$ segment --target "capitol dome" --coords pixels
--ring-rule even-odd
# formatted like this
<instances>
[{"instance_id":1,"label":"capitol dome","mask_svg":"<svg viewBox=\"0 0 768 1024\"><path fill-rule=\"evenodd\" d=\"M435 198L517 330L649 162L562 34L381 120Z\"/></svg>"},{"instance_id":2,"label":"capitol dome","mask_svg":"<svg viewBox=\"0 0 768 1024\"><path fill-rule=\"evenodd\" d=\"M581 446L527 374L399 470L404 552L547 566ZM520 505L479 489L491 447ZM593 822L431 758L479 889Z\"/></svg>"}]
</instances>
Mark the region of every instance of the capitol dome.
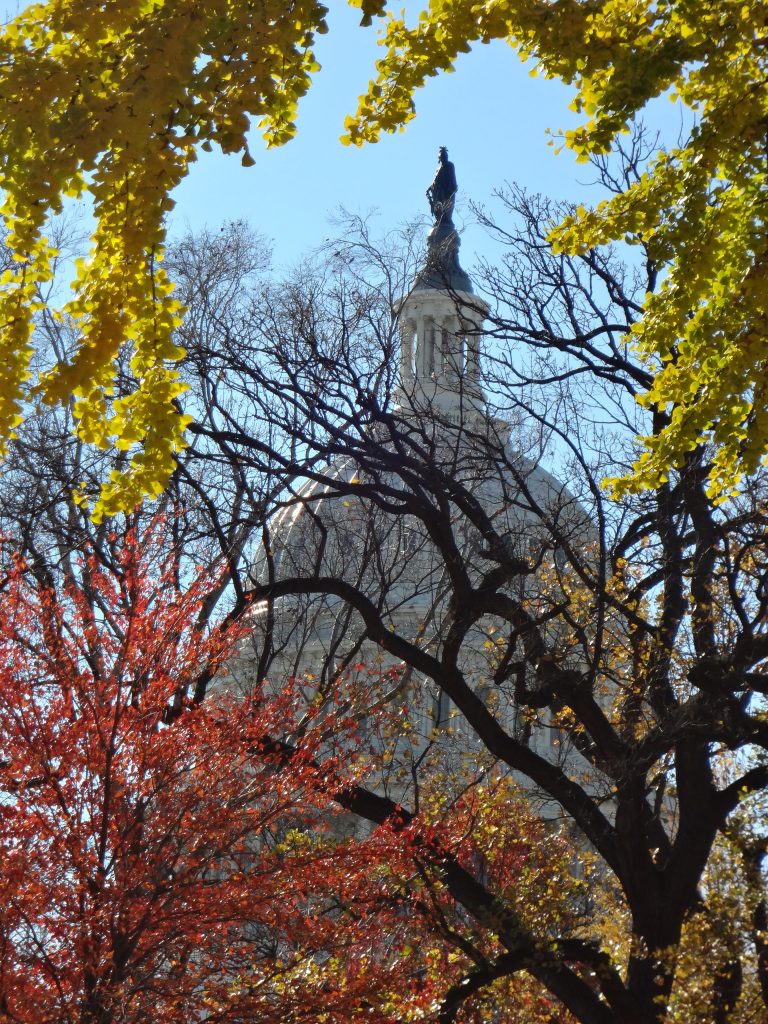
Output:
<instances>
[{"instance_id":1,"label":"capitol dome","mask_svg":"<svg viewBox=\"0 0 768 1024\"><path fill-rule=\"evenodd\" d=\"M469 587L482 588L484 580L504 577L506 590L522 603L566 568L569 547L583 544L589 532L587 516L573 495L548 471L518 452L510 425L488 413L481 383L481 336L487 308L458 261L459 239L448 212L442 211L430 233L426 263L397 309L400 339L399 378L392 409L374 425L359 458L348 456L318 468L293 490L269 524L265 543L254 568L255 589L279 595L254 604L254 658L267 633L272 649L270 675L273 679L305 673L331 675L355 665L390 665L400 660L392 638L398 637L419 650L441 654L452 641L453 610L449 596L464 577ZM492 614L481 614L464 637L457 664L480 692L496 672L494 636L500 625ZM446 717L448 706L431 680L420 677L420 711L427 731ZM507 706L501 716L508 722L516 713L515 678L496 684L495 700ZM427 509L435 501L434 520ZM282 581L294 581L287 593Z\"/></svg>"}]
</instances>

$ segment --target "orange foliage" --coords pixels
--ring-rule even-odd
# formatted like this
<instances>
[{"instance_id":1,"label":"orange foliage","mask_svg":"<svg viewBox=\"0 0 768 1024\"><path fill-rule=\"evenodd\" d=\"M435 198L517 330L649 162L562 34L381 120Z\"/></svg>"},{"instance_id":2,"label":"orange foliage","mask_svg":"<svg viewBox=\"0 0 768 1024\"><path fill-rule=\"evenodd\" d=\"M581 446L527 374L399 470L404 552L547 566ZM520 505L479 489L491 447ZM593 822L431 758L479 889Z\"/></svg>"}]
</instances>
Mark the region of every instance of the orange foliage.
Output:
<instances>
[{"instance_id":1,"label":"orange foliage","mask_svg":"<svg viewBox=\"0 0 768 1024\"><path fill-rule=\"evenodd\" d=\"M54 588L18 563L8 570L0 613L0 850L4 867L0 888L0 1020L22 1024L205 1021L397 1021L435 1018L445 994L463 978L475 957L490 962L501 952L494 938L457 907L443 882L441 866L448 857L481 877L514 905L529 901L561 927L566 897L553 900L544 882L564 848L540 831L494 842L501 822L525 817L503 779L476 788L449 805L436 797L418 820L395 814L366 835L355 834L333 802L360 785L354 719L344 702L328 700L307 713L307 679L288 682L279 694L257 689L245 698L217 691L203 704L193 699L198 679L225 663L240 636L240 627L199 629L196 623L209 580L202 578L183 592L163 551L160 524L141 539L129 532L110 565L91 556L80 567L79 580ZM552 1007L531 981L515 977L502 982L504 1003L528 1021L552 1020ZM465 1022L489 1019L482 995L459 1009Z\"/></svg>"}]
</instances>

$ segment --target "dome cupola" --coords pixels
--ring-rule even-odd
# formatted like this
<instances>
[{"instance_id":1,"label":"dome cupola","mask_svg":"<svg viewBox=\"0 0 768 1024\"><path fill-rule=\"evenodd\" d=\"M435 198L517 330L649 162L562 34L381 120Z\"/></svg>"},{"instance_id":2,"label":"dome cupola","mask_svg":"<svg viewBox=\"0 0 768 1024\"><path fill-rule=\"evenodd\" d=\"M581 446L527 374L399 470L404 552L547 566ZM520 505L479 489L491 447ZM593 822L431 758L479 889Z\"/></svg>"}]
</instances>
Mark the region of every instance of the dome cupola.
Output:
<instances>
[{"instance_id":1,"label":"dome cupola","mask_svg":"<svg viewBox=\"0 0 768 1024\"><path fill-rule=\"evenodd\" d=\"M452 637L451 573L457 564L468 588L478 586L506 563L533 564L530 573L510 569L501 586L519 602L554 585L549 578L561 570L550 527L570 545L589 535L589 521L574 495L537 461L521 454L508 422L488 413L481 383L480 340L488 305L476 294L458 259L459 240L452 218L457 177L443 149L438 170L427 193L434 221L428 236L427 257L409 292L398 305L401 350L394 411L388 406L379 421L347 439L346 451L329 464L313 463L311 478L293 486L269 524L269 543L254 567L254 584L265 595L253 608L255 650L269 633L275 675L294 675L304 671L333 673L345 665L390 666L401 661L381 638L394 635L440 659ZM455 665L482 692L494 671L496 619L484 613L469 626ZM414 675L414 714L421 715L418 733L427 737L433 724L444 721L444 701L432 707L436 682ZM517 714L513 679L509 678L494 696L502 721L511 722ZM360 595L369 613L367 620L349 595ZM432 512L441 518L441 531L430 530Z\"/></svg>"},{"instance_id":2,"label":"dome cupola","mask_svg":"<svg viewBox=\"0 0 768 1024\"><path fill-rule=\"evenodd\" d=\"M455 423L470 415L485 416L485 403L480 382L479 348L483 322L488 309L487 304L474 293L471 280L459 263L460 240L452 218L457 185L456 172L445 147L440 148L438 169L426 193L434 221L427 237L428 248L424 265L417 275L410 292L400 302L398 312L401 345L400 374L397 403L402 412L414 411L422 414L428 410Z\"/></svg>"}]
</instances>

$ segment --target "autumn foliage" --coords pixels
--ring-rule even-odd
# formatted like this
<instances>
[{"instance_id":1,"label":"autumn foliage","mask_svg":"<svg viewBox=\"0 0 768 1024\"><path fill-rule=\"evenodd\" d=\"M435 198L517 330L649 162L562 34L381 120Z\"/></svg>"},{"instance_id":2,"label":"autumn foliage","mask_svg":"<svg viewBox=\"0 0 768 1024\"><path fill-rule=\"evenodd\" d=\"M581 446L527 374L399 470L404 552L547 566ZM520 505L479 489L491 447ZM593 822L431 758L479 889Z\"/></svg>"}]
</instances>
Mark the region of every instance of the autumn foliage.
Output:
<instances>
[{"instance_id":1,"label":"autumn foliage","mask_svg":"<svg viewBox=\"0 0 768 1024\"><path fill-rule=\"evenodd\" d=\"M153 563L152 537L142 543L129 534L111 569L88 560L79 586L71 583L57 593L19 566L7 577L0 618L0 735L3 749L0 837L4 867L1 887L0 1019L23 1022L190 1020L190 1011L209 1020L272 1019L276 997L288 1008L300 991L307 1006L314 981L306 961L315 943L332 945L323 917L304 914L300 900L306 871L317 871L325 859L317 810L323 803L316 775L301 755L278 767L260 748L260 738L285 728L290 718L289 694L269 700L217 698L199 707L188 699L197 679L232 653L233 630L198 631L193 624L203 591L201 582L183 594L174 588L168 565ZM305 840L310 825L317 839Z\"/></svg>"},{"instance_id":2,"label":"autumn foliage","mask_svg":"<svg viewBox=\"0 0 768 1024\"><path fill-rule=\"evenodd\" d=\"M187 422L175 403L184 388L174 365L183 353L172 338L182 312L162 264L166 212L174 206L170 194L187 173L199 146L241 153L244 165L253 164L245 136L253 120L271 146L291 138L296 105L318 67L313 51L314 33L326 31L326 8L315 0L250 2L101 2L97 0L56 0L28 5L0 29L0 92L5 116L0 135L0 184L9 258L0 283L0 439L3 443L22 416L30 391L48 403L75 397L80 437L100 447L129 452L129 465L104 482L101 512L133 507L146 494L156 494L166 483ZM49 312L75 329L76 346L35 379L29 376L35 346L35 318L57 254L50 240L50 217L60 212L65 201L86 196L91 201L95 222L89 257L78 262L71 298ZM121 393L116 393L116 357L129 347ZM375 0L353 0L367 14L383 6Z\"/></svg>"},{"instance_id":3,"label":"autumn foliage","mask_svg":"<svg viewBox=\"0 0 768 1024\"><path fill-rule=\"evenodd\" d=\"M268 919L278 931L283 904L274 898L280 872L264 863L252 872L261 834L295 806L296 792L286 790L281 777L248 759L243 739L254 722L254 707L247 703L188 709L170 728L163 724L171 707L184 705L186 692L203 667L224 657L230 641L222 633L206 635L191 628L198 593L174 594L168 578L152 579L138 571L146 552L130 537L111 573L93 561L83 569L88 582L57 594L19 567L7 578L0 619L0 731L3 753L2 853L2 1019L24 1021L186 1020L190 998L215 1012L249 957L244 928L249 920Z\"/></svg>"},{"instance_id":4,"label":"autumn foliage","mask_svg":"<svg viewBox=\"0 0 768 1024\"><path fill-rule=\"evenodd\" d=\"M406 819L395 810L380 827L356 832L341 808L349 797L377 799L361 785L377 759L357 756L357 725L348 702L328 692L307 712L308 679L238 697L226 694L226 663L239 639L238 627L198 628L196 621L208 578L181 589L156 527L141 538L132 531L114 541L111 564L90 555L64 585L38 579L27 565L15 563L6 572L0 616L0 852L0 1020L23 1024L164 1021L296 1021L403 1020L435 1015L449 996L466 1021L482 1020L494 992L451 994L473 960L490 962L500 951L492 934L457 907L441 876L446 857L470 872L480 872L522 911L559 930L568 914L567 846L532 823L507 780L489 778L460 797L441 796L438 781L420 819ZM550 1020L551 1001L526 977L503 981L506 1007L528 1007L530 1021ZM205 702L195 701L199 679L217 669L221 681ZM504 830L527 821L529 829L510 841Z\"/></svg>"},{"instance_id":5,"label":"autumn foliage","mask_svg":"<svg viewBox=\"0 0 768 1024\"><path fill-rule=\"evenodd\" d=\"M98 0L50 0L28 6L0 30L0 86L5 121L0 132L0 183L9 257L0 288L0 440L7 441L31 394L51 403L75 396L79 435L99 447L126 451L128 464L104 481L96 515L132 508L143 495L162 491L184 440L185 418L177 404L184 387L174 365L182 354L173 337L182 312L162 263L166 213L173 206L172 191L188 172L198 149L216 145L252 164L246 135L254 123L272 146L292 137L296 107L316 70L314 34L325 32L327 8L316 1L254 3L225 1L103 3ZM650 102L666 94L680 102L693 126L686 140L658 153L641 176L594 209L581 207L552 232L552 244L573 254L618 239L645 246L657 276L631 338L656 378L645 399L664 418L663 429L648 438L631 487L657 484L700 441L716 442L712 490L728 492L743 471L753 471L768 446L763 319L767 260L764 216L766 21L765 5L754 0L562 2L433 0L411 28L385 0L349 0L363 14L363 25L380 16L386 50L345 138L358 143L403 126L414 114L413 92L476 43L504 38L548 76L573 84L585 124L565 134L564 142L582 159L607 151ZM57 255L48 238L49 220L68 198L90 198L96 222L89 257L79 262L70 300L49 312L74 328L75 348L31 379L35 319ZM123 347L129 348L130 378L116 394L115 360Z\"/></svg>"},{"instance_id":6,"label":"autumn foliage","mask_svg":"<svg viewBox=\"0 0 768 1024\"><path fill-rule=\"evenodd\" d=\"M753 472L768 449L766 336L764 315L768 261L765 206L766 144L765 76L768 69L768 18L764 2L745 0L596 0L588 3L541 0L505 0L471 5L461 0L433 0L412 27L401 14L387 22L385 54L354 118L348 120L348 142L375 140L382 128L393 131L414 115L413 94L432 74L452 70L456 58L477 42L505 39L543 75L574 85L573 109L583 116L583 124L564 133L562 141L581 161L610 151L655 99L680 104L680 139L655 153L646 167L616 185L611 195L592 209L582 204L559 224L551 224L550 242L557 252L580 254L614 241L640 246L653 269L644 306L628 337L655 378L642 401L658 414L658 429L648 437L632 477L619 483L619 491L659 485L700 442L715 442L711 473L711 492L729 494L744 473Z\"/></svg>"}]
</instances>

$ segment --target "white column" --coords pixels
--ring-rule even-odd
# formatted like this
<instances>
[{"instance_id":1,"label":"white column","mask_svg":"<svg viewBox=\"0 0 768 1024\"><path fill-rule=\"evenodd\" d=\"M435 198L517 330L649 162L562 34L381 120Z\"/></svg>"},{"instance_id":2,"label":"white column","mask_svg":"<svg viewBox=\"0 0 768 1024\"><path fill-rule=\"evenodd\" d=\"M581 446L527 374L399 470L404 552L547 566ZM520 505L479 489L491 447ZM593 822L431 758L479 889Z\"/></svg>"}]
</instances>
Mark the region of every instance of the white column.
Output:
<instances>
[{"instance_id":1,"label":"white column","mask_svg":"<svg viewBox=\"0 0 768 1024\"><path fill-rule=\"evenodd\" d=\"M410 385L413 381L414 347L414 343L416 331L416 325L413 320L409 319L402 323L400 332L401 346L400 374L403 385Z\"/></svg>"},{"instance_id":2,"label":"white column","mask_svg":"<svg viewBox=\"0 0 768 1024\"><path fill-rule=\"evenodd\" d=\"M479 336L475 334L466 336L467 350L466 372L468 379L474 382L479 381L480 375L479 349L480 345L480 340Z\"/></svg>"}]
</instances>

